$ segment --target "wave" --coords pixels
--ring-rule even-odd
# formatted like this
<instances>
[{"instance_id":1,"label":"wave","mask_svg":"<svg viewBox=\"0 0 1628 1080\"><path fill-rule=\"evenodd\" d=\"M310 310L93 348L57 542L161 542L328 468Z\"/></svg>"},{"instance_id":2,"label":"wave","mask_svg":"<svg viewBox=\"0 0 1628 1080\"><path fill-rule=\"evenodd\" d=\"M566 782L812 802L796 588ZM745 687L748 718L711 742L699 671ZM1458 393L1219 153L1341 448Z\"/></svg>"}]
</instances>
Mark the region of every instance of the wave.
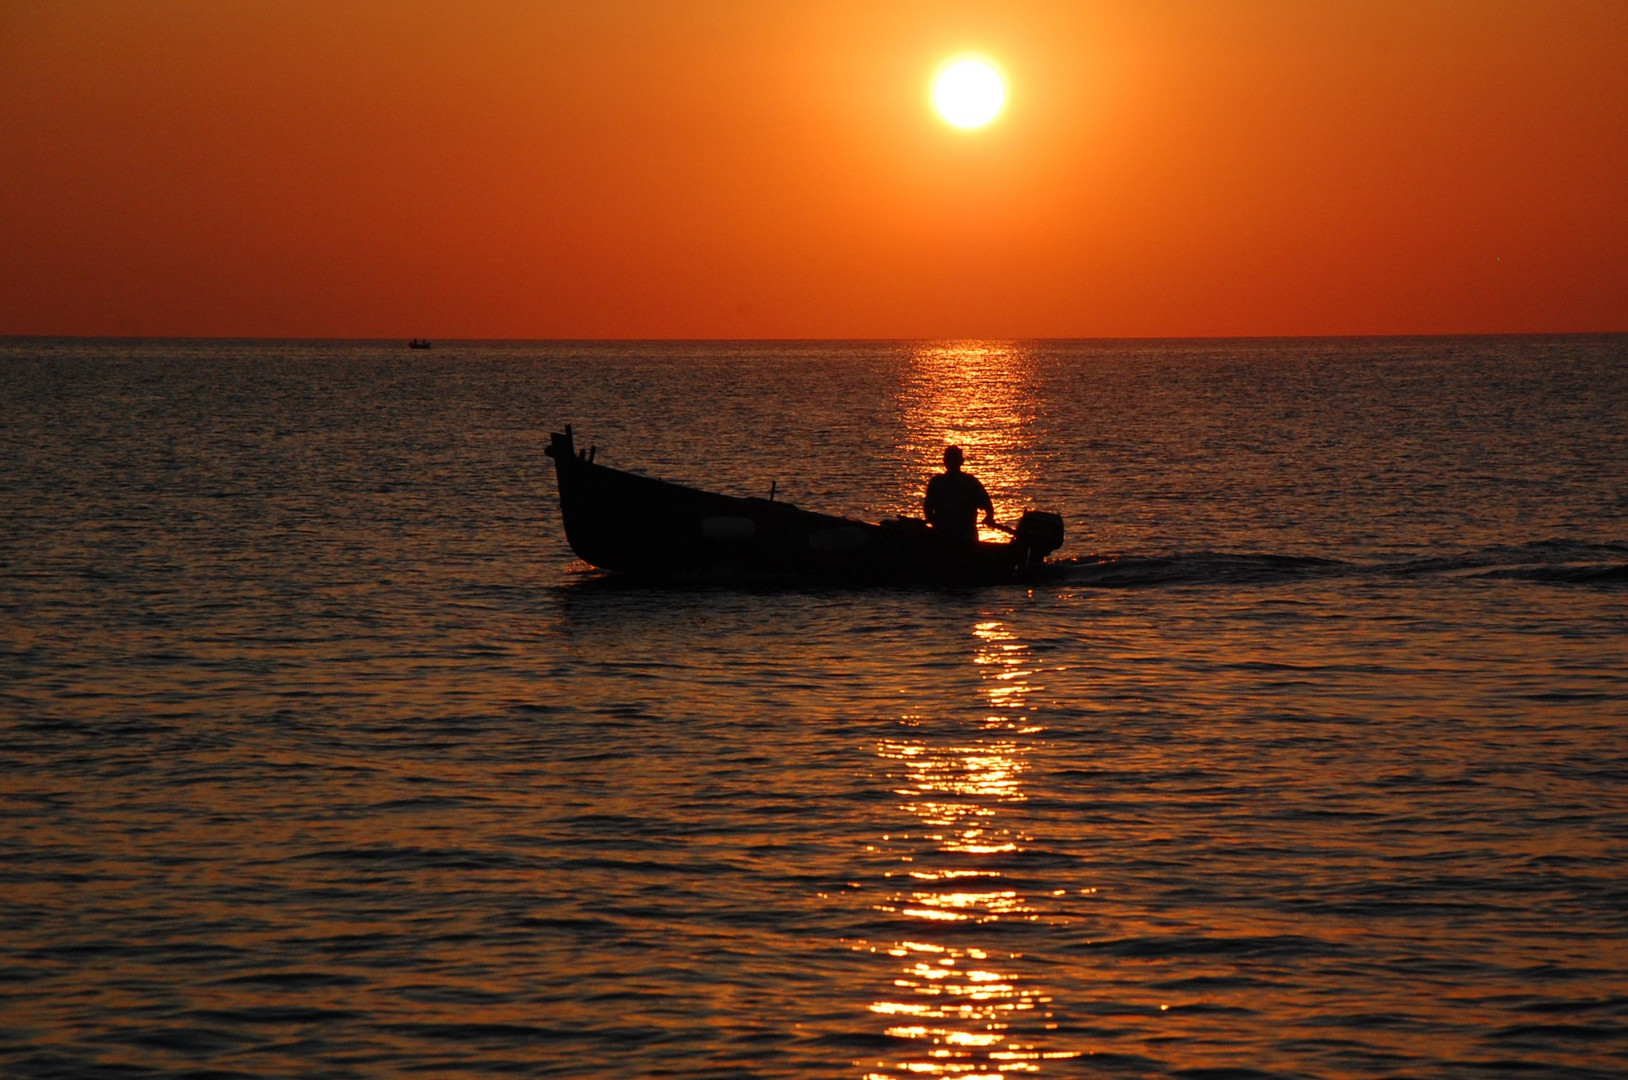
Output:
<instances>
[{"instance_id":1,"label":"wave","mask_svg":"<svg viewBox=\"0 0 1628 1080\"><path fill-rule=\"evenodd\" d=\"M1241 554L1204 551L1147 556L1131 554L1066 558L1056 560L1060 578L1072 584L1123 587L1255 583L1299 580L1306 578L1342 575L1353 571L1353 564L1336 560L1298 556Z\"/></svg>"},{"instance_id":2,"label":"wave","mask_svg":"<svg viewBox=\"0 0 1628 1080\"><path fill-rule=\"evenodd\" d=\"M1567 585L1613 586L1628 583L1628 543L1610 542L1601 543L1554 539L1515 545L1501 545L1399 561L1367 562L1304 556L1203 551L1148 555L1129 553L1066 557L1056 561L1057 580L1066 584L1118 588L1287 583L1320 578L1345 577L1408 578L1424 576L1510 580Z\"/></svg>"},{"instance_id":3,"label":"wave","mask_svg":"<svg viewBox=\"0 0 1628 1080\"><path fill-rule=\"evenodd\" d=\"M1131 552L1065 556L1052 559L1040 580L1043 584L1100 588L1147 588L1228 585L1268 585L1340 578L1395 579L1442 578L1508 580L1563 585L1614 587L1628 583L1628 543L1548 540L1518 545L1502 545L1395 561L1363 561L1303 555L1225 552L1208 550L1144 554ZM659 580L606 573L578 563L562 595L586 599L599 594L643 596L654 587L665 593L731 594L803 592L810 588L842 590L849 587L750 574Z\"/></svg>"}]
</instances>

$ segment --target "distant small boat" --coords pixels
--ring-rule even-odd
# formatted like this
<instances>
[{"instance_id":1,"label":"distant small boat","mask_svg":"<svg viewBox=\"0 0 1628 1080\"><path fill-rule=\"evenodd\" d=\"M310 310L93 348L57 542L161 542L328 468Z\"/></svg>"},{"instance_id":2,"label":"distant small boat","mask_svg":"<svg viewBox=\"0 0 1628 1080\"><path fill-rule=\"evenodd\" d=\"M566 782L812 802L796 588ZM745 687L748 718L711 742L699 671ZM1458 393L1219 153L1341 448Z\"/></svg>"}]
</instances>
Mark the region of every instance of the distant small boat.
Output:
<instances>
[{"instance_id":1,"label":"distant small boat","mask_svg":"<svg viewBox=\"0 0 1628 1080\"><path fill-rule=\"evenodd\" d=\"M430 340L419 338L413 338L408 343L409 349L430 349L432 346Z\"/></svg>"},{"instance_id":2,"label":"distant small boat","mask_svg":"<svg viewBox=\"0 0 1628 1080\"><path fill-rule=\"evenodd\" d=\"M595 464L595 448L577 451L569 424L563 433L553 433L545 451L555 462L565 535L575 554L596 568L644 577L693 579L784 578L863 584L997 584L1032 580L1044 574L1047 556L1064 542L1064 522L1058 514L1031 510L1023 514L1009 541L964 543L936 534L923 520L905 518L874 523L813 512L770 498L736 497L708 492Z\"/></svg>"}]
</instances>

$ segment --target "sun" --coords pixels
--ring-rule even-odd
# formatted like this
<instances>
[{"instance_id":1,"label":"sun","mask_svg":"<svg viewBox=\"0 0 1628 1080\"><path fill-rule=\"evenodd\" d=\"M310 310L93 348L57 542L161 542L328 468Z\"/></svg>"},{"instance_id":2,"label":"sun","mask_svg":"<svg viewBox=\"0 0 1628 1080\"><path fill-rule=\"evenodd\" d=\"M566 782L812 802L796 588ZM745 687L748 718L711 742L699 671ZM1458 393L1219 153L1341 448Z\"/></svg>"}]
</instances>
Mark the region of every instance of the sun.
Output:
<instances>
[{"instance_id":1,"label":"sun","mask_svg":"<svg viewBox=\"0 0 1628 1080\"><path fill-rule=\"evenodd\" d=\"M938 73L933 84L933 100L939 114L950 124L965 129L982 127L996 118L1004 106L1007 91L1002 76L990 62L976 57L963 57L948 62Z\"/></svg>"}]
</instances>

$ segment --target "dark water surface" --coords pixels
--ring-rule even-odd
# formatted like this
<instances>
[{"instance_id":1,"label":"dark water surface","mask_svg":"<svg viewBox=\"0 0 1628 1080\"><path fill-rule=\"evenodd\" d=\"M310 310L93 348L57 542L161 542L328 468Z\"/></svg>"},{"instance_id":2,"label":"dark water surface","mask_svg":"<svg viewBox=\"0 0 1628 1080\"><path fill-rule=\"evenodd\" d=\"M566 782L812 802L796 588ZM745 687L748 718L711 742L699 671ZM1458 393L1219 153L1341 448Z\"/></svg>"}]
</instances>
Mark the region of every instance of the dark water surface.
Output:
<instances>
[{"instance_id":1,"label":"dark water surface","mask_svg":"<svg viewBox=\"0 0 1628 1080\"><path fill-rule=\"evenodd\" d=\"M0 1073L9 1076L1003 1076L1622 1076L1628 1067L1628 346L1621 337L1155 343L448 345L413 354L396 344L0 341ZM1058 581L1030 590L649 589L609 582L571 560L542 445L567 420L608 465L870 517L911 511L945 439L960 441L1008 520L1030 503L1065 513L1071 562Z\"/></svg>"}]
</instances>

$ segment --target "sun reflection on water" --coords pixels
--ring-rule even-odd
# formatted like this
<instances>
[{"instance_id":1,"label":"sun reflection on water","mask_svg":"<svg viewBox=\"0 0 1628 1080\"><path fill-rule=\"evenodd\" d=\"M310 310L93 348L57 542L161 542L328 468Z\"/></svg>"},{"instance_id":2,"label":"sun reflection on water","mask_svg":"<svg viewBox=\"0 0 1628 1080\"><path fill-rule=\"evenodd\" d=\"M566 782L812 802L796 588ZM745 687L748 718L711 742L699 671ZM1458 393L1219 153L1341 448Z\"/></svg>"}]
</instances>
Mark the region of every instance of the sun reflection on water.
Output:
<instances>
[{"instance_id":1,"label":"sun reflection on water","mask_svg":"<svg viewBox=\"0 0 1628 1080\"><path fill-rule=\"evenodd\" d=\"M941 469L945 445L960 445L966 453L966 469L981 479L990 493L1000 520L1010 523L1028 503L1036 477L1032 431L1037 397L1030 353L1024 346L1006 341L924 342L912 347L909 370L897 396L909 439L903 450L925 477ZM911 514L919 513L920 490L906 494ZM985 529L984 539L1000 539L1000 534Z\"/></svg>"},{"instance_id":2,"label":"sun reflection on water","mask_svg":"<svg viewBox=\"0 0 1628 1080\"><path fill-rule=\"evenodd\" d=\"M1030 838L1010 820L1010 810L1026 801L1027 741L1040 731L1023 710L1025 696L1035 687L1027 650L1000 621L977 624L975 661L983 674L986 712L972 739L945 746L914 735L883 740L877 749L895 783L900 809L920 826L920 831L883 837L910 868L888 875L898 886L876 910L902 922L903 935L886 946L872 949L897 961L889 992L870 1003L870 1012L893 1021L884 1032L899 1044L891 1058L868 1063L867 1080L928 1075L970 1080L1039 1072L1043 1061L1079 1056L1048 1046L1047 1032L1054 1029L1050 996L1024 973L1022 953L997 947L999 923L1042 918L1041 907L1007 876L1005 861L1023 852ZM902 722L914 732L921 728L923 717L906 715Z\"/></svg>"}]
</instances>

